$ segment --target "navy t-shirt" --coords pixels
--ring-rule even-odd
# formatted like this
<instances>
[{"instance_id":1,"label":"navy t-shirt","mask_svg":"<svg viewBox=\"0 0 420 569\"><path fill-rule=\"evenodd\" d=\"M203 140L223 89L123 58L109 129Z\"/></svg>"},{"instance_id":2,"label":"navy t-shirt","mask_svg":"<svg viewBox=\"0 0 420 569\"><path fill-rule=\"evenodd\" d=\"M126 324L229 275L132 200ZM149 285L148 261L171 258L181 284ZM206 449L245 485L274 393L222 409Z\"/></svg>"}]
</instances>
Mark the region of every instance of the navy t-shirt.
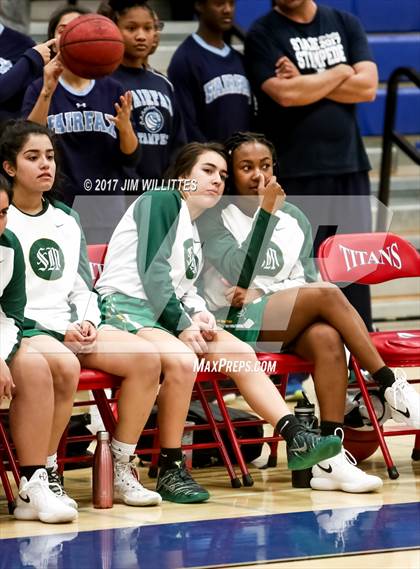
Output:
<instances>
[{"instance_id":1,"label":"navy t-shirt","mask_svg":"<svg viewBox=\"0 0 420 569\"><path fill-rule=\"evenodd\" d=\"M75 91L60 78L59 82L52 98L48 114L48 126L56 135L61 154L61 167L64 179L63 187L64 191L63 201L71 206L75 195L86 195L86 181L91 180L93 192L99 180L117 180L117 184L112 183L109 190L98 190L109 195L122 194L125 177L124 164L131 165L131 160L138 157L124 155L120 149L118 130L110 119L116 115L114 104L124 92L122 86L109 76L92 81L84 91ZM36 103L43 84L41 78L29 86L25 95L22 111L24 116L28 116Z\"/></svg>"},{"instance_id":2,"label":"navy t-shirt","mask_svg":"<svg viewBox=\"0 0 420 569\"><path fill-rule=\"evenodd\" d=\"M195 34L186 38L177 49L172 58L168 70L168 75L175 88L175 93L179 102L184 120L188 141L206 141L210 140L223 141L237 130L250 130L253 106L250 86L246 76L242 56L228 45L221 49L214 48L207 44Z\"/></svg>"},{"instance_id":3,"label":"navy t-shirt","mask_svg":"<svg viewBox=\"0 0 420 569\"><path fill-rule=\"evenodd\" d=\"M161 179L176 151L187 142L183 123L174 94L172 85L165 76L151 69L120 66L112 76L127 90L130 90L133 96L132 115L133 126L142 149L141 158L137 165L136 171L139 179Z\"/></svg>"},{"instance_id":4,"label":"navy t-shirt","mask_svg":"<svg viewBox=\"0 0 420 569\"><path fill-rule=\"evenodd\" d=\"M268 79L275 76L275 64L278 58L285 55L294 63L302 74L318 73L341 63L352 65L358 62L373 60L365 34L357 18L350 14L318 4L316 14L312 22L305 24L295 22L273 10L255 22L248 33L245 44L245 53L248 75L258 100L259 127L276 146L280 170L282 178L321 175L331 175L368 170L370 166L361 138L356 117L356 105L339 103L324 98L314 104L292 107L283 107L261 91L261 85Z\"/></svg>"},{"instance_id":5,"label":"navy t-shirt","mask_svg":"<svg viewBox=\"0 0 420 569\"><path fill-rule=\"evenodd\" d=\"M42 74L43 68L43 61L41 55L31 48L36 44L31 38L21 33L10 28L1 26L0 23L0 123L9 119L18 117L20 113L23 98L25 91L29 84Z\"/></svg>"},{"instance_id":6,"label":"navy t-shirt","mask_svg":"<svg viewBox=\"0 0 420 569\"><path fill-rule=\"evenodd\" d=\"M68 205L74 208L79 214L89 242L104 242L109 239L113 229L126 210L126 196L131 195L134 187L129 174L133 173L140 155L140 148L130 155L121 153L118 130L110 119L116 115L114 104L124 92L122 86L115 80L109 77L104 77L90 82L83 92L75 91L60 78L50 104L47 123L49 128L57 135L57 145L59 150L62 176L59 186L62 195L60 199ZM41 79L31 84L26 91L22 111L24 116L28 116L36 103L43 83Z\"/></svg>"}]
</instances>

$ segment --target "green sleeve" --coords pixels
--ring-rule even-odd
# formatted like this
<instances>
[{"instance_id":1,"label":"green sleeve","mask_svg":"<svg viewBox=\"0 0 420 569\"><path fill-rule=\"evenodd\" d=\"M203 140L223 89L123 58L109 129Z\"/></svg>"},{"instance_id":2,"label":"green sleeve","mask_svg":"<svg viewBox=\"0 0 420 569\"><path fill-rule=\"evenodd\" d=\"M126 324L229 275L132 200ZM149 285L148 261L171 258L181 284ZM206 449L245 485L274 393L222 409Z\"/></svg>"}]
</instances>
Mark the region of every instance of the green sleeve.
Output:
<instances>
[{"instance_id":1,"label":"green sleeve","mask_svg":"<svg viewBox=\"0 0 420 569\"><path fill-rule=\"evenodd\" d=\"M313 241L311 225L309 221L303 212L295 206L286 202L284 207L284 211L294 216L304 235L304 241L299 255L299 259L302 265L304 272L304 277L306 282L313 282L317 281L317 273L313 257Z\"/></svg>"},{"instance_id":2,"label":"green sleeve","mask_svg":"<svg viewBox=\"0 0 420 569\"><path fill-rule=\"evenodd\" d=\"M178 192L171 192L154 192L146 193L138 200L133 213L139 235L137 251L137 262L139 274L147 298L154 311L156 317L162 326L177 335L191 325L191 320L177 296L170 275L171 267L169 261L176 236L181 208L181 198Z\"/></svg>"},{"instance_id":3,"label":"green sleeve","mask_svg":"<svg viewBox=\"0 0 420 569\"><path fill-rule=\"evenodd\" d=\"M238 285L243 288L248 288L253 279L255 267L259 265L260 254L264 254L278 220L278 218L262 209L259 210L249 234L241 246L230 231L225 227L222 217L222 209L217 207L201 215L197 222L203 247L203 252L205 259L215 266L220 273L233 285Z\"/></svg>"},{"instance_id":4,"label":"green sleeve","mask_svg":"<svg viewBox=\"0 0 420 569\"><path fill-rule=\"evenodd\" d=\"M3 311L7 317L13 319L18 330L15 346L7 358L5 363L8 363L19 346L21 340L21 336L24 318L24 311L26 303L25 274L25 264L21 246L17 238L8 231L8 234L15 253L14 258L14 264L12 277L4 290L0 300Z\"/></svg>"}]
</instances>

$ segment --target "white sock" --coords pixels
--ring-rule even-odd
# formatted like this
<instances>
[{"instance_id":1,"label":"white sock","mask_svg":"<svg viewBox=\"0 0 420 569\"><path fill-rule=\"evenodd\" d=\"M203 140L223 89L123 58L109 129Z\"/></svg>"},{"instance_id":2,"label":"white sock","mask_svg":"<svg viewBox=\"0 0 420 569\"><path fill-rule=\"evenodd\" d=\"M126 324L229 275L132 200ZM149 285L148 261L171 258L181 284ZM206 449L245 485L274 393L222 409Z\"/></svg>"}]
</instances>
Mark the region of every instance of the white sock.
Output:
<instances>
[{"instance_id":1,"label":"white sock","mask_svg":"<svg viewBox=\"0 0 420 569\"><path fill-rule=\"evenodd\" d=\"M113 438L111 442L111 451L115 459L118 460L123 456L131 456L135 454L137 444L129 444L121 442Z\"/></svg>"},{"instance_id":2,"label":"white sock","mask_svg":"<svg viewBox=\"0 0 420 569\"><path fill-rule=\"evenodd\" d=\"M51 469L55 470L58 468L57 457L57 453L55 453L47 457L46 466L47 469L53 468Z\"/></svg>"}]
</instances>

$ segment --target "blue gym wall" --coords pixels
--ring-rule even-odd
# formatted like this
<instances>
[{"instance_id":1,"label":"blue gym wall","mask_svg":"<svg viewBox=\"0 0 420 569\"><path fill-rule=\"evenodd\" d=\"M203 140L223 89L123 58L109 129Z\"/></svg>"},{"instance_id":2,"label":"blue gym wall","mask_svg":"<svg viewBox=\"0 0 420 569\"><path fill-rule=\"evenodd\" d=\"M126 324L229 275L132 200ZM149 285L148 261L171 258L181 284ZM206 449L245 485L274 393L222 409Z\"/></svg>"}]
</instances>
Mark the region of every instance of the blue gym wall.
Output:
<instances>
[{"instance_id":1,"label":"blue gym wall","mask_svg":"<svg viewBox=\"0 0 420 569\"><path fill-rule=\"evenodd\" d=\"M369 42L376 61L378 65L380 81L386 82L393 70L401 65L420 69L420 0L324 0L323 4L351 12L359 17L368 35ZM420 93L418 89L400 88L396 129L406 134L420 134ZM365 136L382 134L386 90L381 86L378 92L375 102L359 105L359 116L362 132ZM236 0L236 22L246 30L252 23L256 19L271 9L271 0Z\"/></svg>"}]
</instances>

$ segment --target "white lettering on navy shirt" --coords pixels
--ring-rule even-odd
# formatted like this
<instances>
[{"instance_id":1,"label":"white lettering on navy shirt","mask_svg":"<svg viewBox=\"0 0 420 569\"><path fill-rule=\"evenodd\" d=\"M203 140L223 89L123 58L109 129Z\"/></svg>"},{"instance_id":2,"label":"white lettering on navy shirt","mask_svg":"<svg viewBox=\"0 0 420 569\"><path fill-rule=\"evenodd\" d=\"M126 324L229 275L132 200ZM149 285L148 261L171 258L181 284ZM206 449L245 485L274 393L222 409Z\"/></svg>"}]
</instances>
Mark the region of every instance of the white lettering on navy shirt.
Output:
<instances>
[{"instance_id":1,"label":"white lettering on navy shirt","mask_svg":"<svg viewBox=\"0 0 420 569\"><path fill-rule=\"evenodd\" d=\"M173 117L173 110L172 103L169 97L160 92L156 90L146 89L137 89L131 91L133 98L133 109L141 107L160 107L168 110L169 114Z\"/></svg>"},{"instance_id":2,"label":"white lettering on navy shirt","mask_svg":"<svg viewBox=\"0 0 420 569\"><path fill-rule=\"evenodd\" d=\"M89 110L87 111L72 111L48 116L48 127L57 134L62 134L76 132L102 132L107 134L116 139L117 135L115 126L111 120L113 116L109 114L98 111Z\"/></svg>"},{"instance_id":3,"label":"white lettering on navy shirt","mask_svg":"<svg viewBox=\"0 0 420 569\"><path fill-rule=\"evenodd\" d=\"M347 60L342 43L340 34L337 32L334 32L315 37L308 37L304 38L300 37L290 38L290 42L295 53L298 67L303 70L308 69L314 69L317 71L323 71L328 67L347 62Z\"/></svg>"},{"instance_id":4,"label":"white lettering on navy shirt","mask_svg":"<svg viewBox=\"0 0 420 569\"><path fill-rule=\"evenodd\" d=\"M0 57L0 74L4 74L11 69L13 65L11 61Z\"/></svg>"},{"instance_id":5,"label":"white lettering on navy shirt","mask_svg":"<svg viewBox=\"0 0 420 569\"><path fill-rule=\"evenodd\" d=\"M251 92L249 82L245 76L238 74L223 74L212 79L204 84L205 103L208 104L221 97L227 95L243 95L247 97L251 103Z\"/></svg>"}]
</instances>

